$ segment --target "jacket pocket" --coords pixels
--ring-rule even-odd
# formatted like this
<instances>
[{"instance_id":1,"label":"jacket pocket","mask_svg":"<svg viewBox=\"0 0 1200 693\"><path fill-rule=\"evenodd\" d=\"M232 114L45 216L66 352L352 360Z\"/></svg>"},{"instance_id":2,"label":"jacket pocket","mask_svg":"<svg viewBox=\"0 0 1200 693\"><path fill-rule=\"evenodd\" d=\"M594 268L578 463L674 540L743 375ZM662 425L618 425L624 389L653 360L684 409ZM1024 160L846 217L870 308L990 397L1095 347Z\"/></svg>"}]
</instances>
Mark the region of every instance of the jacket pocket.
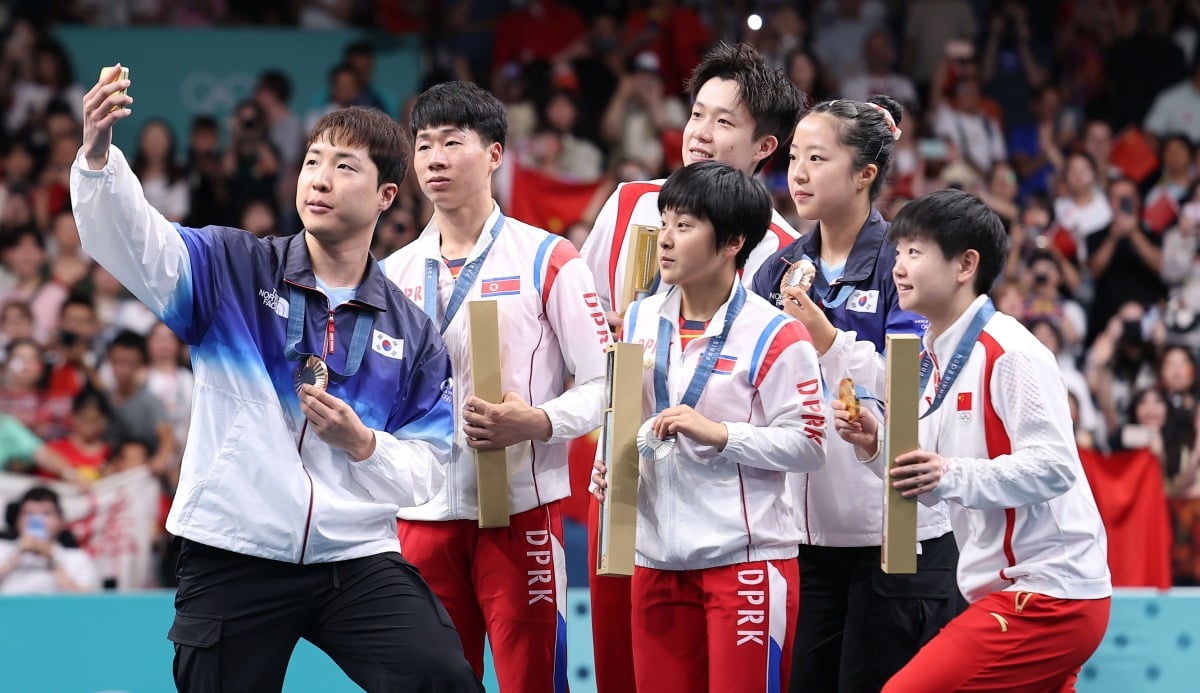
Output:
<instances>
[{"instance_id":1,"label":"jacket pocket","mask_svg":"<svg viewBox=\"0 0 1200 693\"><path fill-rule=\"evenodd\" d=\"M219 643L222 628L223 618L216 616L207 616L187 614L177 612L173 624L169 630L168 637L174 644L205 649L213 647Z\"/></svg>"}]
</instances>

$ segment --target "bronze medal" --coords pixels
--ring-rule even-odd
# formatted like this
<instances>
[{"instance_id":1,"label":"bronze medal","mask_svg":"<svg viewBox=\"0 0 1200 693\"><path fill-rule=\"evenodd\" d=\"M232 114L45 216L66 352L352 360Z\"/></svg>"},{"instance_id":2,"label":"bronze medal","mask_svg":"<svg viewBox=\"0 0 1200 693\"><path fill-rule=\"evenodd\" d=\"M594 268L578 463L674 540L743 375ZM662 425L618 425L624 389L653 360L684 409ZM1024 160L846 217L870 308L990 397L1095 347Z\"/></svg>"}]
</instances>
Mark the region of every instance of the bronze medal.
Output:
<instances>
[{"instance_id":1,"label":"bronze medal","mask_svg":"<svg viewBox=\"0 0 1200 693\"><path fill-rule=\"evenodd\" d=\"M782 278L780 285L780 293L787 287L797 287L806 292L811 286L816 273L816 268L814 263L805 256L799 260L790 264Z\"/></svg>"},{"instance_id":2,"label":"bronze medal","mask_svg":"<svg viewBox=\"0 0 1200 693\"><path fill-rule=\"evenodd\" d=\"M314 355L306 358L297 366L293 373L293 383L295 391L299 394L304 384L312 385L322 391L326 390L328 382L328 368L322 359Z\"/></svg>"}]
</instances>

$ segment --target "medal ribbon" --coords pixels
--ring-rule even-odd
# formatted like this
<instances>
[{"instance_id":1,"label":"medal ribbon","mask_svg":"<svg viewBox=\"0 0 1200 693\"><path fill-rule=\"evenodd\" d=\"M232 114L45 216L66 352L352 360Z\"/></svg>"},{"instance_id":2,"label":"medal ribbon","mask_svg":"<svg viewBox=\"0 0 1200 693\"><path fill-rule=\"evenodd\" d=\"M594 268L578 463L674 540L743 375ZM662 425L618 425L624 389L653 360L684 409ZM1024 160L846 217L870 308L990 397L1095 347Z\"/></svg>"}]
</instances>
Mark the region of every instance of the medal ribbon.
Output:
<instances>
[{"instance_id":1,"label":"medal ribbon","mask_svg":"<svg viewBox=\"0 0 1200 693\"><path fill-rule=\"evenodd\" d=\"M974 317L959 342L938 384L934 398L926 412L919 417L922 419L927 417L939 408L962 370L986 324L997 311L989 297L984 303ZM924 392L933 371L933 361L927 352L922 354L920 369L920 394Z\"/></svg>"},{"instance_id":2,"label":"medal ribbon","mask_svg":"<svg viewBox=\"0 0 1200 693\"><path fill-rule=\"evenodd\" d=\"M816 270L813 278L812 287L815 291L816 296L827 309L834 309L843 305L853 291L855 285L849 284L841 284L836 295L830 299L829 294L831 287L821 268L821 263L805 254L799 259L807 259L812 262Z\"/></svg>"},{"instance_id":3,"label":"medal ribbon","mask_svg":"<svg viewBox=\"0 0 1200 693\"><path fill-rule=\"evenodd\" d=\"M289 310L287 332L285 347L285 358L290 361L298 360L302 357L316 354L308 354L298 351L297 347L303 336L306 308L306 292L299 286L289 283ZM345 378L355 375L359 369L369 340L374 318L374 310L358 310L345 365L345 373L339 373L327 365L332 377L334 375Z\"/></svg>"},{"instance_id":4,"label":"medal ribbon","mask_svg":"<svg viewBox=\"0 0 1200 693\"><path fill-rule=\"evenodd\" d=\"M439 333L443 335L459 309L496 240L505 221L505 216L501 212L490 231L491 238L484 250L472 261L463 266L455 282L455 286L440 324ZM428 257L425 261L424 311L434 322L438 323L438 293L439 260Z\"/></svg>"},{"instance_id":5,"label":"medal ribbon","mask_svg":"<svg viewBox=\"0 0 1200 693\"><path fill-rule=\"evenodd\" d=\"M741 283L735 280L736 287L734 295L727 307L722 332L708 343L680 404L695 407L715 367L717 361L730 333L732 325L744 305L746 298L745 290ZM674 324L664 317L660 317L654 374L655 414L661 413L668 405L670 397L667 381L667 369Z\"/></svg>"}]
</instances>

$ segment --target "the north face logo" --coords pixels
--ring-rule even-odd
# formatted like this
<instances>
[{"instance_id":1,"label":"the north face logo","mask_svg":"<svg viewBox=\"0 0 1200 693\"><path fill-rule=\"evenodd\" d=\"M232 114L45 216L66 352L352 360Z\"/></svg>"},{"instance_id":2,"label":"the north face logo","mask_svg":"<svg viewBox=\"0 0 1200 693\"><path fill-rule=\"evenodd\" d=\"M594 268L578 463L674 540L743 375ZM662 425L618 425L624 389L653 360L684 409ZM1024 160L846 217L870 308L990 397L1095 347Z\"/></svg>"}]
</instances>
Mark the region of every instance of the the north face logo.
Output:
<instances>
[{"instance_id":1,"label":"the north face logo","mask_svg":"<svg viewBox=\"0 0 1200 693\"><path fill-rule=\"evenodd\" d=\"M274 288L269 291L261 288L258 293L262 300L264 306L272 310L281 317L287 318L289 314L289 305L287 300L278 294Z\"/></svg>"}]
</instances>

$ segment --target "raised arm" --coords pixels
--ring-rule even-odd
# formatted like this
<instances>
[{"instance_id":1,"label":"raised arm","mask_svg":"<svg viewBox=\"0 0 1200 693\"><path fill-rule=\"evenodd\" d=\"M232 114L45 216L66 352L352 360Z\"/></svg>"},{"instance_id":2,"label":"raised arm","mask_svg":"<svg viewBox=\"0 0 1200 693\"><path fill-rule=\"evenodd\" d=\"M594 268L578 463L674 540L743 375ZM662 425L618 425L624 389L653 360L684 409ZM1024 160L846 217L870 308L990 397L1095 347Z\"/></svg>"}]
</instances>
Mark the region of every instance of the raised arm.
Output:
<instances>
[{"instance_id":1,"label":"raised arm","mask_svg":"<svg viewBox=\"0 0 1200 693\"><path fill-rule=\"evenodd\" d=\"M74 213L83 249L114 276L140 300L181 336L190 321L190 306L175 303L182 287L186 294L191 284L189 252L179 232L146 201L141 187L120 150L111 144L113 124L132 113L127 107L134 100L119 90L129 88L130 80L104 83L113 73L109 73L84 96L83 145L71 170L71 195Z\"/></svg>"}]
</instances>

